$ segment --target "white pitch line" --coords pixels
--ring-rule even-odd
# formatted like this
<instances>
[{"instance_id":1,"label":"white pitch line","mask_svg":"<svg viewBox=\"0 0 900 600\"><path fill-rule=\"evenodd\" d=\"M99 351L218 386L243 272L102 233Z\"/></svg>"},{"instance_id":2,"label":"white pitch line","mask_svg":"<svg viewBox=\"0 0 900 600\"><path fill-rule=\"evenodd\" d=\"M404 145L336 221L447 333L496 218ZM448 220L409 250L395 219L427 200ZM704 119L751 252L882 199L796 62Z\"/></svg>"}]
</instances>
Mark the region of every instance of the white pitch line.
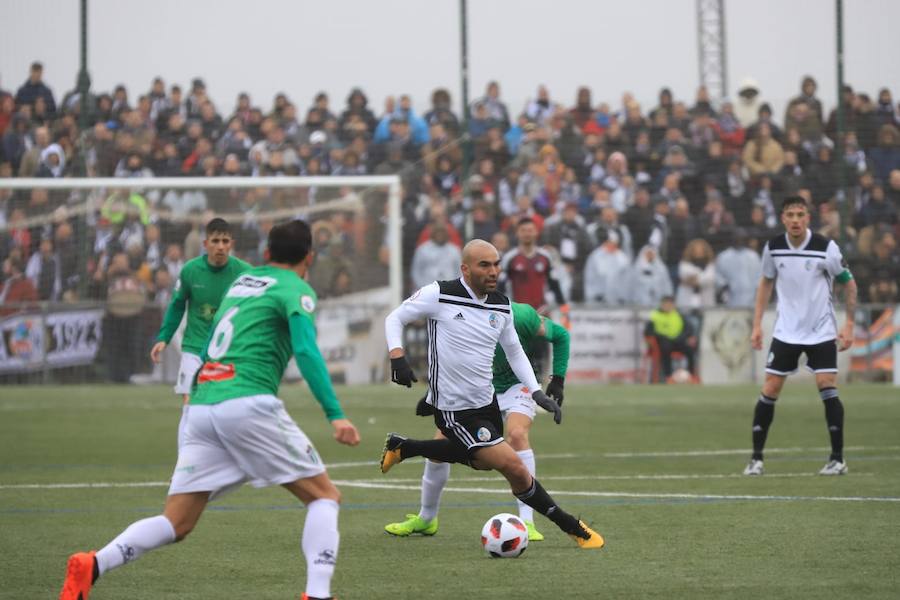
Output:
<instances>
[{"instance_id":1,"label":"white pitch line","mask_svg":"<svg viewBox=\"0 0 900 600\"><path fill-rule=\"evenodd\" d=\"M599 456L606 458L682 457L699 456L738 455L749 453L747 448L740 449L698 450L676 451L642 452L628 452L604 453ZM793 447L789 448L778 448L766 449L766 454L789 453L820 452L830 451L831 447ZM900 450L900 446L856 446L854 447L844 447L845 451L853 452L882 450Z\"/></svg>"},{"instance_id":2,"label":"white pitch line","mask_svg":"<svg viewBox=\"0 0 900 600\"><path fill-rule=\"evenodd\" d=\"M900 503L900 497L816 496L749 495L698 494L676 493L647 493L613 492L565 491L549 490L550 494L556 496L576 496L618 498L679 499L712 500L753 500L776 501L820 501L843 502L875 502ZM421 486L368 483L354 481L336 480L336 484L341 486L374 489L401 490L419 491ZM468 488L446 487L444 492L479 493L484 493L510 495L510 489L482 488Z\"/></svg>"},{"instance_id":3,"label":"white pitch line","mask_svg":"<svg viewBox=\"0 0 900 600\"><path fill-rule=\"evenodd\" d=\"M78 483L18 484L4 484L0 485L0 490L7 489L92 489L115 488L138 488L161 487L168 487L171 482L163 481L149 481L147 482L90 482Z\"/></svg>"},{"instance_id":4,"label":"white pitch line","mask_svg":"<svg viewBox=\"0 0 900 600\"><path fill-rule=\"evenodd\" d=\"M743 455L750 453L748 448L730 449L667 451L639 452L615 452L594 454L578 453L556 453L538 454L542 460L553 460L592 457L609 458L643 458L666 457L689 457ZM766 454L784 454L831 451L831 447L788 447L766 449ZM848 452L879 451L895 451L900 450L900 446L853 446L843 448ZM357 461L355 462L338 462L325 465L330 469L378 465L378 461Z\"/></svg>"},{"instance_id":5,"label":"white pitch line","mask_svg":"<svg viewBox=\"0 0 900 600\"><path fill-rule=\"evenodd\" d=\"M54 483L0 484L0 490L7 489L90 489L167 487L171 483L166 481L149 481L145 482L90 482ZM541 481L554 480L558 481L597 480L673 480L746 478L741 474L698 474L668 475L649 475L545 476L541 477ZM462 477L453 479L457 482L500 482L504 480L500 477ZM765 478L814 477L814 473L782 473L778 474L766 474ZM391 479L391 484L406 483L419 483L422 478L408 479ZM355 479L350 481L357 483L381 483L383 479ZM872 476L872 473L864 473L854 472L853 477L866 476Z\"/></svg>"},{"instance_id":6,"label":"white pitch line","mask_svg":"<svg viewBox=\"0 0 900 600\"><path fill-rule=\"evenodd\" d=\"M619 480L709 480L732 479L747 479L746 475L739 473L733 474L660 474L638 475L603 475L541 476L539 481L588 481ZM807 472L797 473L767 473L764 478L793 478L818 477L817 473ZM453 477L453 482L499 482L504 480L501 476L495 477ZM422 478L390 478L390 483L415 483L420 482ZM356 479L352 481L378 483L383 481L383 478L373 478L369 479ZM854 470L853 477L872 477L875 473L861 473Z\"/></svg>"}]
</instances>

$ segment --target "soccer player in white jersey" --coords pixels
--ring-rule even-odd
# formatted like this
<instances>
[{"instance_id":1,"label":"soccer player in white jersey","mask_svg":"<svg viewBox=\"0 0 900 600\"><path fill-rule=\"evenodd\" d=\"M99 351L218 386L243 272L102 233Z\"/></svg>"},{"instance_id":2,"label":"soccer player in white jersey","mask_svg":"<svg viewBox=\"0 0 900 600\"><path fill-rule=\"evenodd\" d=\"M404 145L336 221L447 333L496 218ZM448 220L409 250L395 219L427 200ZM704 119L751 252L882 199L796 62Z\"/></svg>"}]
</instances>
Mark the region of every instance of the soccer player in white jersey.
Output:
<instances>
[{"instance_id":1,"label":"soccer player in white jersey","mask_svg":"<svg viewBox=\"0 0 900 600\"><path fill-rule=\"evenodd\" d=\"M535 403L553 414L557 425L561 420L561 407L542 391L516 333L508 298L496 291L501 261L496 248L482 240L473 240L463 248L462 279L435 282L420 289L387 317L385 326L394 383L409 387L416 378L405 358L402 342L403 327L413 321L427 319L429 342L429 380L428 401L435 409L434 422L443 435L443 439L415 440L391 432L387 437L381 459L381 469L384 474L403 459L418 456L442 462L466 464L476 469L499 471L508 481L514 496L552 521L582 548L602 548L604 539L583 522L560 508L529 471L517 453L503 438L503 420L492 383L495 346L500 344L515 375L530 390Z\"/></svg>"},{"instance_id":2,"label":"soccer player in white jersey","mask_svg":"<svg viewBox=\"0 0 900 600\"><path fill-rule=\"evenodd\" d=\"M754 349L762 349L761 320L774 286L777 293L777 314L773 337L767 358L765 382L755 408L752 431L753 453L750 461L744 470L744 475L763 475L763 452L769 428L773 420L775 404L787 376L797 371L799 354L807 354L807 367L815 373L815 379L824 407L831 444L831 454L825 466L818 473L822 475L841 475L848 471L843 455L843 432L844 410L836 388L837 352L846 350L852 344L857 286L842 257L841 251L835 242L809 230L810 214L805 200L797 195L784 199L780 217L787 232L770 240L764 248L762 260L762 275L757 292L751 340ZM845 287L846 319L843 327L838 331L832 297L834 281Z\"/></svg>"}]
</instances>

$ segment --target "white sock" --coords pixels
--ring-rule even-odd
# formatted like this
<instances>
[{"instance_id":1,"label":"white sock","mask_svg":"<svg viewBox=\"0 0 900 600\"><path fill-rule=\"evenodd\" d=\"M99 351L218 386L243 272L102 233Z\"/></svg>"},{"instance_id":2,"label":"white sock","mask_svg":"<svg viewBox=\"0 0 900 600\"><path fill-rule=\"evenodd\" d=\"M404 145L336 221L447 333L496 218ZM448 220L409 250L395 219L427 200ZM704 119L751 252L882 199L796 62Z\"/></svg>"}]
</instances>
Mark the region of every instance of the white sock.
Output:
<instances>
[{"instance_id":1,"label":"white sock","mask_svg":"<svg viewBox=\"0 0 900 600\"><path fill-rule=\"evenodd\" d=\"M307 564L307 573L306 594L313 597L326 598L331 596L330 585L334 571L338 552L339 541L338 522L339 504L331 499L319 499L307 504L307 514L302 535L301 545Z\"/></svg>"},{"instance_id":2,"label":"white sock","mask_svg":"<svg viewBox=\"0 0 900 600\"><path fill-rule=\"evenodd\" d=\"M100 575L108 571L133 561L149 551L174 542L176 537L175 531L170 521L163 514L153 517L141 520L132 524L118 536L95 554Z\"/></svg>"},{"instance_id":3,"label":"white sock","mask_svg":"<svg viewBox=\"0 0 900 600\"><path fill-rule=\"evenodd\" d=\"M441 495L444 487L448 481L450 470L450 464L426 460L422 480L420 518L426 521L430 521L436 517L438 513Z\"/></svg>"},{"instance_id":4,"label":"white sock","mask_svg":"<svg viewBox=\"0 0 900 600\"><path fill-rule=\"evenodd\" d=\"M534 453L532 449L526 449L528 450L517 451L517 454L525 465L532 477L534 477L536 472L536 465ZM517 499L519 517L524 521L534 521L533 512L534 514L533 508Z\"/></svg>"}]
</instances>

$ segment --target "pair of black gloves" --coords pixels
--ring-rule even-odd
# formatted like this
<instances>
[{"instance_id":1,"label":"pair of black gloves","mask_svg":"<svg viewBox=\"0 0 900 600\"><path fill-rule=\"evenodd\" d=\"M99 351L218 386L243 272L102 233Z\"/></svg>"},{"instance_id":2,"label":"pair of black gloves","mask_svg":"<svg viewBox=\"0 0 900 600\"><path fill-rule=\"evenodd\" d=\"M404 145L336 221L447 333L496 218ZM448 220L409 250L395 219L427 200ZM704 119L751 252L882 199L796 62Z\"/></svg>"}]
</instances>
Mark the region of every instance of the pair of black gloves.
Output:
<instances>
[{"instance_id":1,"label":"pair of black gloves","mask_svg":"<svg viewBox=\"0 0 900 600\"><path fill-rule=\"evenodd\" d=\"M552 375L546 393L539 389L532 392L532 398L536 404L548 412L553 413L554 422L560 424L562 417L561 407L564 397L564 376ZM404 355L400 357L391 359L391 380L400 385L411 387L412 383L418 381ZM427 416L432 415L434 410L432 406L426 402L426 395L419 400L416 409L416 414L420 416Z\"/></svg>"}]
</instances>

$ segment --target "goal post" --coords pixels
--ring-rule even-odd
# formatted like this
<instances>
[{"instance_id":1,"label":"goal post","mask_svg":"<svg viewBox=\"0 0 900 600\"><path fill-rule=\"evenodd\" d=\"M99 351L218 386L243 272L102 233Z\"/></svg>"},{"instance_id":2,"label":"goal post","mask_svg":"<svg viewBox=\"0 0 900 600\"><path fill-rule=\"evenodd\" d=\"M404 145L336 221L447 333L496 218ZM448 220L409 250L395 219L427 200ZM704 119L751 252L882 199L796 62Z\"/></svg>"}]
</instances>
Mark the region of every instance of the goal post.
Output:
<instances>
[{"instance_id":1,"label":"goal post","mask_svg":"<svg viewBox=\"0 0 900 600\"><path fill-rule=\"evenodd\" d=\"M141 178L0 178L0 201L7 206L7 220L0 222L0 240L6 242L1 260L13 254L38 288L40 302L19 306L4 298L0 321L5 347L0 349L0 374L43 372L45 382L55 369L79 366L92 371L81 380L103 380L119 367L112 380L148 372L145 355L154 321L159 320L174 281L161 271L177 271L177 265L202 253L203 227L213 217L222 217L231 225L234 241L233 255L261 265L268 231L274 224L300 218L310 223L316 257L308 275L319 297L320 345L336 381L355 383L383 380L383 326L377 320L402 301L401 179L397 174L384 176ZM117 365L125 346L115 345L126 334L115 327L127 327L140 339L141 356L128 357L129 365ZM120 270L137 283L117 286ZM27 339L12 345L12 327ZM83 326L76 325L76 306Z\"/></svg>"}]
</instances>

